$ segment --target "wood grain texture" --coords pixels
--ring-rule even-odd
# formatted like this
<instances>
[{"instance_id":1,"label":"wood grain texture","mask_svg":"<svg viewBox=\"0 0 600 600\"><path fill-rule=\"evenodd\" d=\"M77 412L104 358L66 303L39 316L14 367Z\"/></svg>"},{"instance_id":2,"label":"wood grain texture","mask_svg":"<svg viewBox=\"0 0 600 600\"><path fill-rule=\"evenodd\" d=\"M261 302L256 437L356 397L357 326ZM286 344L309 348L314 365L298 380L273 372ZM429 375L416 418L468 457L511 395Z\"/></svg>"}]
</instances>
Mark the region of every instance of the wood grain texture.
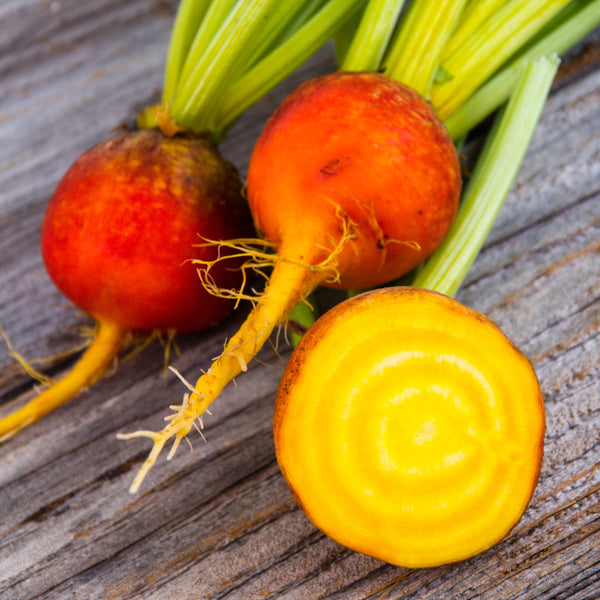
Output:
<instances>
[{"instance_id":1,"label":"wood grain texture","mask_svg":"<svg viewBox=\"0 0 600 600\"><path fill-rule=\"evenodd\" d=\"M229 386L206 423L207 443L192 435L193 453L182 448L171 463L161 459L137 496L128 495L127 488L149 448L146 440L116 441L116 432L159 427L168 405L181 398L181 383L163 372L163 349L158 342L122 364L116 373L0 447L0 600L133 599L382 599L591 600L600 596L600 76L597 35L564 65L514 189L458 298L492 317L534 362L544 392L548 419L545 455L539 486L521 523L504 542L473 560L434 569L403 570L351 552L325 537L310 524L293 499L278 470L272 445L271 420L277 383L289 350L267 348L236 385ZM70 367L74 358L58 356L80 342L80 330L92 322L69 307L44 274L37 241L44 207L61 175L78 154L124 123L132 124L137 109L158 98L175 1L129 0L5 0L0 7L0 325L18 350L28 358L54 356L43 368L57 378ZM222 145L223 154L244 172L253 143L266 119L282 97L300 81L335 67L330 49L325 49L246 115ZM243 310L215 329L179 339L180 353L172 362L190 380L206 367L243 316ZM8 411L31 396L31 381L4 349L0 353L0 401Z\"/></svg>"}]
</instances>

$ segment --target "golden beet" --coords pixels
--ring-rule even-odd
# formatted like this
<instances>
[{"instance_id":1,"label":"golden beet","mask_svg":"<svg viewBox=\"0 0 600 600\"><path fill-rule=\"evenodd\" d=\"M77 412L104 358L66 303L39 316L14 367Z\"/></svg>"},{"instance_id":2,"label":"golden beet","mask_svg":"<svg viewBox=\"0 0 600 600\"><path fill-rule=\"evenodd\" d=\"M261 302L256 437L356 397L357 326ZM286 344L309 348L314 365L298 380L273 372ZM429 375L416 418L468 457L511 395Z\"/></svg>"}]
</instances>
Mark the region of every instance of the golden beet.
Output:
<instances>
[{"instance_id":1,"label":"golden beet","mask_svg":"<svg viewBox=\"0 0 600 600\"><path fill-rule=\"evenodd\" d=\"M429 567L465 559L487 549L505 537L521 518L536 485L542 459L545 422L543 401L536 374L526 358L490 319L444 295L422 289L399 287L371 291L346 301L330 310L305 334L288 363L278 391L274 427L277 457L284 476L309 518L330 537L356 551L405 567Z\"/></svg>"}]
</instances>

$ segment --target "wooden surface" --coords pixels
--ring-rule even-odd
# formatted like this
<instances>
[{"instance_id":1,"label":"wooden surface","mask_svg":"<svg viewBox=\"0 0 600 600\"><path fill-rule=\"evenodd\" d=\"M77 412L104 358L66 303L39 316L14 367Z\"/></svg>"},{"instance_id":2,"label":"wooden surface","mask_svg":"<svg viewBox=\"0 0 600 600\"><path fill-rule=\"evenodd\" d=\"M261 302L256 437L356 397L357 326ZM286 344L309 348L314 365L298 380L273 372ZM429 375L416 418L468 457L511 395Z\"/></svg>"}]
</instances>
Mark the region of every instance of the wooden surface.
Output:
<instances>
[{"instance_id":1,"label":"wooden surface","mask_svg":"<svg viewBox=\"0 0 600 600\"><path fill-rule=\"evenodd\" d=\"M149 448L148 440L117 441L116 432L160 427L168 405L181 398L181 383L163 373L163 349L157 342L123 364L112 376L0 447L0 600L53 599L305 599L587 599L600 598L600 76L597 42L591 41L565 63L512 194L458 298L491 316L534 362L545 394L548 426L541 479L528 511L509 539L470 561L433 569L405 570L345 550L315 529L295 503L280 474L274 456L271 429L274 393L289 350L281 346L279 358L270 349L216 403L213 416L206 420L208 444L192 435L193 453L183 447L172 462L159 461L137 496L126 491ZM159 97L164 56L176 0L3 0L0 6L0 324L18 351L28 358L55 356L79 344L81 328L91 324L62 298L46 276L39 256L38 235L44 208L60 176L81 151L108 136L114 127L132 122L137 109ZM251 148L266 118L286 92L299 81L334 68L331 52L326 49L242 119L222 146L222 152L244 172ZM243 315L239 313L212 331L181 338L173 364L191 380L210 363ZM7 411L30 397L32 383L3 347L0 353L0 399ZM69 368L74 358L59 356L42 366L56 378Z\"/></svg>"}]
</instances>

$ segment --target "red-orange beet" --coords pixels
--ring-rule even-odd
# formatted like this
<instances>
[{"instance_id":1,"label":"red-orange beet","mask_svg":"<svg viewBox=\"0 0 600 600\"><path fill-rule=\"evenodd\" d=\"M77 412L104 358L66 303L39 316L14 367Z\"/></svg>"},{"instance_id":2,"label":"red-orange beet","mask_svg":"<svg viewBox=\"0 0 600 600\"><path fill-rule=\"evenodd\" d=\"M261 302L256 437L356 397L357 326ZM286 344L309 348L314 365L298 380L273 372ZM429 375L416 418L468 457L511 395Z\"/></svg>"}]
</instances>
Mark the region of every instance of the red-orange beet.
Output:
<instances>
[{"instance_id":1,"label":"red-orange beet","mask_svg":"<svg viewBox=\"0 0 600 600\"><path fill-rule=\"evenodd\" d=\"M315 261L314 244L330 249L342 240L342 228L346 226L351 238L338 260L339 286L346 288L374 287L390 281L409 271L428 257L444 238L457 211L461 187L460 169L456 150L443 124L430 104L411 88L381 74L339 72L307 81L286 98L269 120L253 151L248 172L248 197L257 228L285 255L291 252L297 260L300 248L305 262ZM307 261L306 251L312 254Z\"/></svg>"},{"instance_id":2,"label":"red-orange beet","mask_svg":"<svg viewBox=\"0 0 600 600\"><path fill-rule=\"evenodd\" d=\"M229 314L234 306L233 300L212 295L204 287L194 260L211 262L219 253L215 245L202 245L203 239L220 240L251 235L253 228L247 204L241 195L242 185L235 168L221 158L213 144L203 137L181 136L167 138L158 129L119 134L85 153L69 169L59 184L48 206L42 226L41 239L42 254L47 271L57 286L72 302L97 320L99 329L93 342L70 372L23 407L0 420L0 440L8 438L65 402L98 379L115 358L132 333L197 331L213 325ZM214 265L210 274L217 286L237 289L242 281L238 260L232 259Z\"/></svg>"},{"instance_id":3,"label":"red-orange beet","mask_svg":"<svg viewBox=\"0 0 600 600\"><path fill-rule=\"evenodd\" d=\"M47 208L41 232L42 254L47 271L59 289L76 305L99 320L116 323L131 331L175 330L184 332L200 330L223 319L232 309L232 301L209 294L203 286L192 259L210 260L216 257L216 247L199 247L201 236L217 240L248 235L253 231L246 202L241 196L242 185L233 166L221 159L213 145L204 138L166 137L157 130L144 130L120 135L95 147L81 156L70 168L58 186ZM233 263L216 263L210 272L220 287L237 288L242 280Z\"/></svg>"}]
</instances>

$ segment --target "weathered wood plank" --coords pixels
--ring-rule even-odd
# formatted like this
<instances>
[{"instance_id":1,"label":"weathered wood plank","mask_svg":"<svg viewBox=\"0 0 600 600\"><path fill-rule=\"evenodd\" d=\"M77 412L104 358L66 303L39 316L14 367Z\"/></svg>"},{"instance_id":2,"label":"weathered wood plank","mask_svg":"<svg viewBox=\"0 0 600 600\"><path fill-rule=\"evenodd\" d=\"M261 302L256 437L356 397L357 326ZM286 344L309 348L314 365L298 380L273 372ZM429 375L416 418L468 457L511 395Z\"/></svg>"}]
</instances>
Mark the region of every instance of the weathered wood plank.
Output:
<instances>
[{"instance_id":1,"label":"weathered wood plank","mask_svg":"<svg viewBox=\"0 0 600 600\"><path fill-rule=\"evenodd\" d=\"M316 530L297 506L278 471L272 446L271 421L276 384L289 351L282 343L278 355L268 348L237 384L229 387L206 422L207 445L194 435L194 453L182 449L170 464L161 459L136 497L126 491L149 446L147 440L117 441L116 432L156 426L182 393L180 382L163 374L163 349L156 343L120 366L116 373L0 448L0 599L237 599L280 598L289 600L391 598L447 599L586 600L600 596L600 362L600 74L596 41L574 54L549 102L517 182L482 253L459 294L459 299L493 317L533 360L544 391L548 417L545 457L540 482L528 512L509 538L478 558L436 569L410 570L393 567L344 549ZM60 176L75 157L122 123L132 123L136 110L158 97L165 51L176 0L8 1L0 9L0 326L27 358L55 355L79 343L79 329L91 321L68 308L43 271L37 241L44 207ZM222 146L223 153L244 172L253 143L265 120L288 89L307 77L334 68L328 48L243 118ZM242 317L242 312L207 333L182 337L174 365L191 380L210 362ZM6 353L0 351L0 400L9 408L29 397L31 381ZM73 358L57 358L48 363L49 372L58 377L71 365Z\"/></svg>"}]
</instances>

